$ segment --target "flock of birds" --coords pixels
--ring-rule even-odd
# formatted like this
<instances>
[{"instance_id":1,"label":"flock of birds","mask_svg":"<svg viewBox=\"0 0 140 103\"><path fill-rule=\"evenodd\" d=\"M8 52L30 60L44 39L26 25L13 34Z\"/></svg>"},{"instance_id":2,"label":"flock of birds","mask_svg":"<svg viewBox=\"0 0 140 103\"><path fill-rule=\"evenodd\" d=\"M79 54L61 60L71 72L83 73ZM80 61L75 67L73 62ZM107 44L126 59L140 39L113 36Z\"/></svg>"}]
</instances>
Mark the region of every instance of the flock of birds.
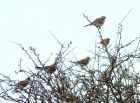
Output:
<instances>
[{"instance_id":1,"label":"flock of birds","mask_svg":"<svg viewBox=\"0 0 140 103\"><path fill-rule=\"evenodd\" d=\"M104 23L106 18L105 16L100 16L102 17L97 18L89 24L87 25L85 25L85 27L89 26L93 26L92 25L98 28L99 30ZM57 68L57 63L58 65L57 58L54 63L50 65L42 67L35 67L39 69L44 69L46 72L51 74L55 72ZM24 90L22 89L25 88L30 82L30 77L29 77L24 80L22 80L16 83L15 85L16 89ZM91 57L84 57L86 58L76 61L71 61L71 63L73 63L77 65L80 65L81 67L86 66L89 64L90 58ZM109 38L104 38L106 39L101 39L100 44L105 45L103 46L107 46L109 44L110 40Z\"/></svg>"}]
</instances>

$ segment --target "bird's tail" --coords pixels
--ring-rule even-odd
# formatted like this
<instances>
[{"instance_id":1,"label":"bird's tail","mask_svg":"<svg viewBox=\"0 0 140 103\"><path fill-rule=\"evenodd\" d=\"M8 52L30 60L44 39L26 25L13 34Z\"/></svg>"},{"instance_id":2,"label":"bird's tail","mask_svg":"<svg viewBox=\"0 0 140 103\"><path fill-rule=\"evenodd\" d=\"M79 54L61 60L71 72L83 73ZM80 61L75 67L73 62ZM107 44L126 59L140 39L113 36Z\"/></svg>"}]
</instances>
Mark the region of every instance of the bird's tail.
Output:
<instances>
[{"instance_id":1,"label":"bird's tail","mask_svg":"<svg viewBox=\"0 0 140 103\"><path fill-rule=\"evenodd\" d=\"M39 69L43 69L43 67L40 67L36 66L35 68Z\"/></svg>"},{"instance_id":2,"label":"bird's tail","mask_svg":"<svg viewBox=\"0 0 140 103\"><path fill-rule=\"evenodd\" d=\"M88 25L90 24L83 26L85 27L90 26Z\"/></svg>"},{"instance_id":3,"label":"bird's tail","mask_svg":"<svg viewBox=\"0 0 140 103\"><path fill-rule=\"evenodd\" d=\"M77 65L78 63L79 62L73 61L68 61L70 62Z\"/></svg>"},{"instance_id":4,"label":"bird's tail","mask_svg":"<svg viewBox=\"0 0 140 103\"><path fill-rule=\"evenodd\" d=\"M18 88L17 83L12 84L8 85L12 87L10 88L15 92L17 92Z\"/></svg>"},{"instance_id":5,"label":"bird's tail","mask_svg":"<svg viewBox=\"0 0 140 103\"><path fill-rule=\"evenodd\" d=\"M91 23L84 26L85 27L90 26L94 24Z\"/></svg>"}]
</instances>

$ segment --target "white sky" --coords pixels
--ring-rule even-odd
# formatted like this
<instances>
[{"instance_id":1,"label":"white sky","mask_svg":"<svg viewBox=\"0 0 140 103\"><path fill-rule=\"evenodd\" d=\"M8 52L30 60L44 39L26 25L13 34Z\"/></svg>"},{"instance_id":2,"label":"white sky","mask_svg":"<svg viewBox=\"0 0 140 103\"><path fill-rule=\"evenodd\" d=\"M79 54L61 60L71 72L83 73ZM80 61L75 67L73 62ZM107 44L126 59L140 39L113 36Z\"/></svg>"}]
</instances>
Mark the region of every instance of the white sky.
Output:
<instances>
[{"instance_id":1,"label":"white sky","mask_svg":"<svg viewBox=\"0 0 140 103\"><path fill-rule=\"evenodd\" d=\"M88 22L83 16L83 12L88 16L90 20L94 20L96 17L105 16L107 17L106 21L101 30L103 37L107 37L111 38L111 42L113 45L116 36L118 23L122 20L128 11L132 8L134 9L132 11L123 23L124 31L122 37L125 43L126 43L139 36L140 36L139 32L140 14L139 12L140 8L139 4L139 0L0 0L0 36L1 34L0 43L1 51L0 55L1 67L0 72L11 76L18 67L19 58L24 58L25 67L29 67L30 63L26 62L25 58L28 58L25 54L18 46L11 43L8 41L11 40L23 44L23 46L27 48L30 46L36 47L40 54L45 60L52 52L55 58L55 53L58 53L59 48L59 44L55 40L49 32L49 30L63 43L71 41L73 42L72 47L78 47L73 51L77 58L82 58L89 55L90 57L90 53L86 50L94 50L95 40L99 41L97 33L97 29L92 27L84 27Z\"/></svg>"},{"instance_id":2,"label":"white sky","mask_svg":"<svg viewBox=\"0 0 140 103\"><path fill-rule=\"evenodd\" d=\"M27 48L30 46L36 47L40 54L44 57L48 57L52 53L56 54L58 49L59 51L59 46L57 42L53 38L49 31L50 29L54 35L63 43L71 41L73 42L73 47L79 47L73 53L79 58L87 56L90 53L86 50L93 50L95 41L95 39L98 43L99 39L97 33L97 29L92 27L85 28L84 25L88 24L88 21L84 18L82 14L85 13L92 20L100 16L105 15L107 18L105 23L101 30L103 37L111 37L111 44L116 36L117 28L118 24L123 18L130 9L133 8L132 12L130 14L126 19L123 26L124 28L123 36L124 41L128 42L134 38L139 36L139 24L138 26L140 16L139 11L140 9L138 0L129 1L127 0L115 0L117 1L109 0L105 1L101 0L82 0L84 1L78 0L58 0L29 0L0 0L0 36L1 34L0 43L1 51L0 55L1 59L1 67L0 72L9 72L14 70L17 68L17 64L20 57L24 57L25 53L21 51L19 47L9 42L11 40L23 44Z\"/></svg>"}]
</instances>

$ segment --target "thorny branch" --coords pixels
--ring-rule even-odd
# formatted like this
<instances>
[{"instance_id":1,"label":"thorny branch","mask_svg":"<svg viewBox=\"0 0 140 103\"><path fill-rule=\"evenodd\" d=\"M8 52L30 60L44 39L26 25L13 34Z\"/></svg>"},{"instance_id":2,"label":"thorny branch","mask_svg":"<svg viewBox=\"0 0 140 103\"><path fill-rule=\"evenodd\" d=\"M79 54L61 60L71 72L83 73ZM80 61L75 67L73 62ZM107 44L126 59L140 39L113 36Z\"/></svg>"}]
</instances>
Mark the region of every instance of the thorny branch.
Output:
<instances>
[{"instance_id":1,"label":"thorny branch","mask_svg":"<svg viewBox=\"0 0 140 103\"><path fill-rule=\"evenodd\" d=\"M118 26L118 35L115 47L109 46L96 47L95 53L91 52L93 56L88 65L82 68L76 65L75 66L67 61L67 56L72 53L75 48L70 49L72 42L68 43L66 47L50 32L59 45L61 45L60 50L56 53L56 57L58 60L56 71L51 74L47 73L46 71L35 69L35 72L30 70L23 70L23 73L26 73L31 79L29 85L21 90L15 91L15 83L19 82L11 79L13 78L4 75L0 73L0 98L9 101L20 103L56 103L54 102L61 103L89 103L93 102L98 103L102 102L106 103L110 102L115 103L119 102L120 103L131 103L140 102L140 98L138 85L140 84L140 75L134 71L132 71L134 67L139 67L132 62L136 60L139 64L140 52L139 41L136 49L132 52L127 52L123 51L127 47L131 46L131 44L137 40L140 40L140 37L137 38L122 46L121 37L123 28L121 23L126 19L131 10L129 12L120 23L121 25ZM38 61L43 67L43 63L40 59L40 55L35 48L31 47L30 48L36 58L32 58L32 57L28 52L22 45L12 41L11 42L17 45L28 55L29 59L33 62L35 66L38 66L35 61ZM99 38L101 39L103 38L98 28ZM83 14L86 19L90 22L87 16ZM20 60L19 67L22 68L21 62ZM80 54L83 51L79 51ZM110 47L111 49L113 51L110 51ZM94 64L91 66L92 62Z\"/></svg>"},{"instance_id":2,"label":"thorny branch","mask_svg":"<svg viewBox=\"0 0 140 103\"><path fill-rule=\"evenodd\" d=\"M12 43L20 46L20 47L28 56L34 64L36 67L37 65L31 56L24 47L20 44L13 41L9 41Z\"/></svg>"},{"instance_id":3,"label":"thorny branch","mask_svg":"<svg viewBox=\"0 0 140 103\"><path fill-rule=\"evenodd\" d=\"M59 45L60 43L60 45L63 49L63 44L57 39L53 33L49 30L50 33L57 42Z\"/></svg>"}]
</instances>

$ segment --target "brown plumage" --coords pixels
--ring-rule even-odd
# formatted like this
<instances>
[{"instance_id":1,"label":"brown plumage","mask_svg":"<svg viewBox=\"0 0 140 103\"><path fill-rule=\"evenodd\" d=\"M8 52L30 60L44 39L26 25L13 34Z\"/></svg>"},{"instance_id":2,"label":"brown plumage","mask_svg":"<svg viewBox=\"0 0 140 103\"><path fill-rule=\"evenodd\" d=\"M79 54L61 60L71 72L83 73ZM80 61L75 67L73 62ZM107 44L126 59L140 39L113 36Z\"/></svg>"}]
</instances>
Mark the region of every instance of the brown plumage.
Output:
<instances>
[{"instance_id":1,"label":"brown plumage","mask_svg":"<svg viewBox=\"0 0 140 103\"><path fill-rule=\"evenodd\" d=\"M86 58L76 61L70 61L73 63L77 65L77 64L81 66L81 67L86 66L89 64L90 57L84 57Z\"/></svg>"},{"instance_id":2,"label":"brown plumage","mask_svg":"<svg viewBox=\"0 0 140 103\"><path fill-rule=\"evenodd\" d=\"M55 72L57 68L57 64L58 64L56 60L53 64L47 66L41 67L35 67L37 68L41 69L40 68L45 70L46 72L51 74Z\"/></svg>"},{"instance_id":3,"label":"brown plumage","mask_svg":"<svg viewBox=\"0 0 140 103\"><path fill-rule=\"evenodd\" d=\"M57 63L54 63L48 66L45 66L44 68L47 72L48 73L52 74L53 73L55 72L57 67Z\"/></svg>"},{"instance_id":4,"label":"brown plumage","mask_svg":"<svg viewBox=\"0 0 140 103\"><path fill-rule=\"evenodd\" d=\"M102 39L100 43L101 44L105 46L107 46L110 42L110 38L104 38L106 39Z\"/></svg>"},{"instance_id":5,"label":"brown plumage","mask_svg":"<svg viewBox=\"0 0 140 103\"><path fill-rule=\"evenodd\" d=\"M99 17L101 18L97 18L89 24L87 25L85 25L85 27L94 25L95 26L98 28L99 28L104 24L105 20L106 17L104 16Z\"/></svg>"},{"instance_id":6,"label":"brown plumage","mask_svg":"<svg viewBox=\"0 0 140 103\"><path fill-rule=\"evenodd\" d=\"M28 85L30 81L30 77L26 78L28 79L22 80L20 81L15 84L15 89L18 89L23 90L23 88L24 88Z\"/></svg>"}]
</instances>

